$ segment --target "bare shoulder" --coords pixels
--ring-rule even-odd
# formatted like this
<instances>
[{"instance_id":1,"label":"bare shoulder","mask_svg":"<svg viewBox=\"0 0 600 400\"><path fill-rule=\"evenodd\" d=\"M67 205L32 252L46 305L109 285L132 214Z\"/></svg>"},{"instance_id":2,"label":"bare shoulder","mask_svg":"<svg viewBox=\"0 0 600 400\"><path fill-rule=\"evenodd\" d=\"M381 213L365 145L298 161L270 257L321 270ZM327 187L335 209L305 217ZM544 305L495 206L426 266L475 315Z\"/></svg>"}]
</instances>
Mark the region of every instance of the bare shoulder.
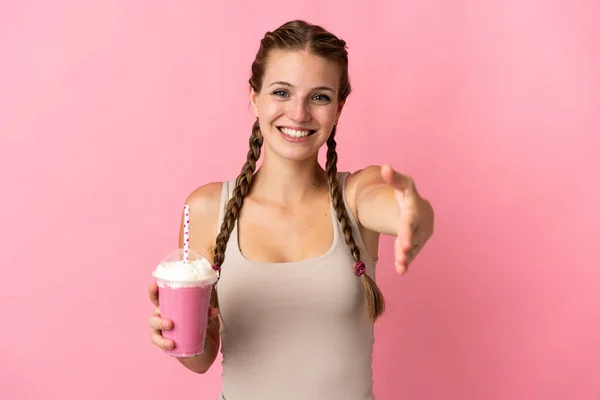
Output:
<instances>
[{"instance_id":1,"label":"bare shoulder","mask_svg":"<svg viewBox=\"0 0 600 400\"><path fill-rule=\"evenodd\" d=\"M186 204L190 206L190 212L192 213L192 217L209 217L213 215L218 218L219 207L223 182L212 182L196 188L186 199Z\"/></svg>"},{"instance_id":2,"label":"bare shoulder","mask_svg":"<svg viewBox=\"0 0 600 400\"><path fill-rule=\"evenodd\" d=\"M357 212L357 199L361 192L361 190L373 184L382 182L381 173L381 166L375 165L371 165L351 173L347 178L345 189L345 194L347 201L349 207L356 216Z\"/></svg>"},{"instance_id":3,"label":"bare shoulder","mask_svg":"<svg viewBox=\"0 0 600 400\"><path fill-rule=\"evenodd\" d=\"M190 207L190 248L199 252L210 261L212 262L212 250L215 244L218 228L218 221L220 210L220 204L223 182L212 182L195 189L187 198L185 204ZM183 244L183 220L182 218L180 229L180 248Z\"/></svg>"}]
</instances>

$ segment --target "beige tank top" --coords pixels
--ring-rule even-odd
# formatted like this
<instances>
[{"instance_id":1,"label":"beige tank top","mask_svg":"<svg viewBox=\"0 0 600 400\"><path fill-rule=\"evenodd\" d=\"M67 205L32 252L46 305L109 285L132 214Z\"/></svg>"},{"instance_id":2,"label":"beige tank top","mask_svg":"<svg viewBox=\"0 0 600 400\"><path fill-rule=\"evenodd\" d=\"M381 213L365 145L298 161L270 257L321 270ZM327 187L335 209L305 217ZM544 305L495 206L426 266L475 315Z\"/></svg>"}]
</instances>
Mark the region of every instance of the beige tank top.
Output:
<instances>
[{"instance_id":1,"label":"beige tank top","mask_svg":"<svg viewBox=\"0 0 600 400\"><path fill-rule=\"evenodd\" d=\"M368 321L366 301L362 281L354 272L354 263L335 213L331 206L332 223L334 227L333 243L327 252L318 257L298 262L278 263L252 262L244 258L239 249L237 222L230 236L217 290L219 296L222 346L222 400L373 400L372 357L374 338L373 324ZM355 240L360 249L367 274L374 279L375 263L366 250L355 220L344 199L344 203L351 220ZM223 183L219 226L222 221L226 204L233 191L235 180ZM348 173L339 173L338 178L343 192Z\"/></svg>"}]
</instances>

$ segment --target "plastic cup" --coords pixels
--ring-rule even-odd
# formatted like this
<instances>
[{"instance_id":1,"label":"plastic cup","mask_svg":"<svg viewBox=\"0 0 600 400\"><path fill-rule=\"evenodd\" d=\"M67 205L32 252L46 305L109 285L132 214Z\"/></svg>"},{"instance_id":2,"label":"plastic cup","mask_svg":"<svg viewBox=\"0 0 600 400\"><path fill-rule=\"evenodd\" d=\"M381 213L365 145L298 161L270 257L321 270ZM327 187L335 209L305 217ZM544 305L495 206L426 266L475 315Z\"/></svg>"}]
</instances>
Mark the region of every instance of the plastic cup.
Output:
<instances>
[{"instance_id":1,"label":"plastic cup","mask_svg":"<svg viewBox=\"0 0 600 400\"><path fill-rule=\"evenodd\" d=\"M162 318L171 320L173 324L172 329L162 331L162 337L174 341L174 347L164 352L175 357L189 357L202 354L205 347L208 317L212 286L217 280L216 272L212 270L209 262L200 254L194 250L188 249L186 259L184 249L178 249L167 256L160 264L160 272L156 270L152 274L158 286L160 314ZM203 276L191 276L185 272L191 265L210 270Z\"/></svg>"}]
</instances>

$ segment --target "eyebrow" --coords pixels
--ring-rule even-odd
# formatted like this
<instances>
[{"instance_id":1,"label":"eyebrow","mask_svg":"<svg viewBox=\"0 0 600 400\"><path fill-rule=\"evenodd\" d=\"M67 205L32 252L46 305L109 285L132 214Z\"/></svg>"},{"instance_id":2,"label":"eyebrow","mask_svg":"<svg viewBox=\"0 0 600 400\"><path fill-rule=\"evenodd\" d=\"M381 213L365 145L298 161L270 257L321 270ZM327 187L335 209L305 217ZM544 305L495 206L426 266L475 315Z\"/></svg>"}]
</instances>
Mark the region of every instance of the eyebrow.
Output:
<instances>
[{"instance_id":1,"label":"eyebrow","mask_svg":"<svg viewBox=\"0 0 600 400\"><path fill-rule=\"evenodd\" d=\"M330 91L334 93L335 93L335 89L334 91L332 88L325 86L320 86L313 88L312 91ZM270 87L274 85L280 85L293 88L294 86L291 84L287 82L283 81L277 81L272 83L268 86Z\"/></svg>"}]
</instances>

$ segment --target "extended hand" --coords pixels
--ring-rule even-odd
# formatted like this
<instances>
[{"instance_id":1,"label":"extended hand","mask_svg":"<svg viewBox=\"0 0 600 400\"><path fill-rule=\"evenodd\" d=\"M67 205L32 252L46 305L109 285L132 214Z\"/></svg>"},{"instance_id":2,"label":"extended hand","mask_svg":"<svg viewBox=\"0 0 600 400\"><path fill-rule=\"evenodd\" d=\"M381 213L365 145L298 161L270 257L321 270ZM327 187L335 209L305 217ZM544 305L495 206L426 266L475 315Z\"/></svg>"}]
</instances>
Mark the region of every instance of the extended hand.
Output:
<instances>
[{"instance_id":1,"label":"extended hand","mask_svg":"<svg viewBox=\"0 0 600 400\"><path fill-rule=\"evenodd\" d=\"M399 274L403 274L407 271L410 264L421 250L427 241L432 236L434 223L433 210L429 201L421 197L417 191L413 180L409 176L401 174L393 170L390 165L384 165L381 169L381 175L384 182L394 187L399 214L399 221L397 229L397 237L395 243L395 263L396 269Z\"/></svg>"}]
</instances>

